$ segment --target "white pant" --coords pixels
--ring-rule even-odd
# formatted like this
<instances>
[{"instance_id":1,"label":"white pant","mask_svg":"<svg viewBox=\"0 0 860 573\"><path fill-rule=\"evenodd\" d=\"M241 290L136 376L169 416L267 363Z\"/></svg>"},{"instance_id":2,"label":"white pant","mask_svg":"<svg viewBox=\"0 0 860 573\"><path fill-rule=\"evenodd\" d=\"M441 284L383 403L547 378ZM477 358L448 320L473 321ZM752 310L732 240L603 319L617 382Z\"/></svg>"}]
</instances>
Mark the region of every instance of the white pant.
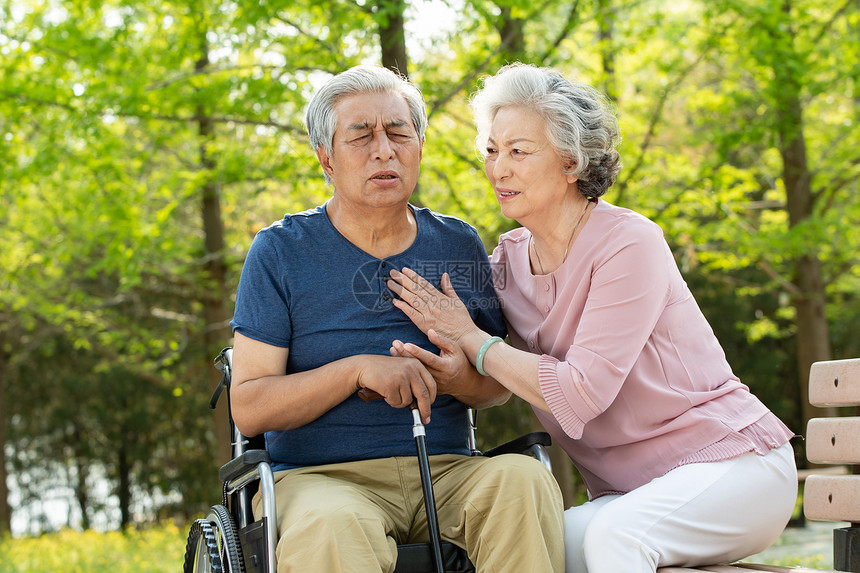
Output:
<instances>
[{"instance_id":1,"label":"white pant","mask_svg":"<svg viewBox=\"0 0 860 573\"><path fill-rule=\"evenodd\" d=\"M695 566L734 561L764 550L779 537L794 510L797 493L797 474L791 444L786 444L762 457L752 452L727 461L683 465L625 495L607 495L565 511L566 573L654 573L659 566Z\"/></svg>"}]
</instances>

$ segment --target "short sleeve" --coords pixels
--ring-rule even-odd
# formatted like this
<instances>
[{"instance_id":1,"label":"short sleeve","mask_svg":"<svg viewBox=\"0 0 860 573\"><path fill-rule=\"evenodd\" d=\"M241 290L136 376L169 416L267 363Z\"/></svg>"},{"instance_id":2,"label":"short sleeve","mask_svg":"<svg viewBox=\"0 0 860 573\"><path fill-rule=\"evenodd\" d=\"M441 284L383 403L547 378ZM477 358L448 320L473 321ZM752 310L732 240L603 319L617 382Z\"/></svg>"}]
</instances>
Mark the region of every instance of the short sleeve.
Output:
<instances>
[{"instance_id":1,"label":"short sleeve","mask_svg":"<svg viewBox=\"0 0 860 573\"><path fill-rule=\"evenodd\" d=\"M278 249L269 230L264 230L257 234L248 252L242 271L237 291L234 315L231 325L233 330L255 340L278 347L289 348L291 333L289 294L285 281L287 274L282 267L283 257L279 256Z\"/></svg>"}]
</instances>

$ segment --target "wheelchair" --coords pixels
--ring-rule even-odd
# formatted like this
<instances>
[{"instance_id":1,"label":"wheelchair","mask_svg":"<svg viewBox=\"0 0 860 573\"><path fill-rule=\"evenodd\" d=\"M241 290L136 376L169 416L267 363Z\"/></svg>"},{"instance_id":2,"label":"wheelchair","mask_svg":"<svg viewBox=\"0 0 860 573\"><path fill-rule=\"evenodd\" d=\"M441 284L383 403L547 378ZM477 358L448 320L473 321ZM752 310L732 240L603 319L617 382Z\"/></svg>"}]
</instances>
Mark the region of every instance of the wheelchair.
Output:
<instances>
[{"instance_id":1,"label":"wheelchair","mask_svg":"<svg viewBox=\"0 0 860 573\"><path fill-rule=\"evenodd\" d=\"M223 485L221 503L210 508L206 516L193 522L188 533L183 573L276 573L275 551L278 539L273 473L262 436L246 437L237 430L229 413L233 459L219 469L219 478ZM476 571L464 549L440 539L423 429L418 412L413 410L413 435L415 439L431 542L399 545L395 573L468 573ZM508 453L520 453L533 456L551 471L551 463L546 449L552 441L546 432L532 433L482 453L477 450L475 439L475 412L470 408L468 445L472 455L492 456ZM226 348L215 358L215 367L224 374L210 401L209 408L214 410L222 393L227 392L228 404L232 370L232 348ZM262 518L254 521L250 500L259 489L262 502Z\"/></svg>"}]
</instances>

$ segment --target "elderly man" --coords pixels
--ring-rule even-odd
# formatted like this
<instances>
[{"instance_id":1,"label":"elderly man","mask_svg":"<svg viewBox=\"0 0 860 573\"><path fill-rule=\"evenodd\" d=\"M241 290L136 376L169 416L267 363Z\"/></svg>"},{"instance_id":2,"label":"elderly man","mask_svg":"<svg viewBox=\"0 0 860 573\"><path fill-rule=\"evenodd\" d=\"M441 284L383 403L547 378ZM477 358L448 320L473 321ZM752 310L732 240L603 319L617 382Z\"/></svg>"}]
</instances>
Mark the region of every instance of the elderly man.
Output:
<instances>
[{"instance_id":1,"label":"elderly man","mask_svg":"<svg viewBox=\"0 0 860 573\"><path fill-rule=\"evenodd\" d=\"M390 270L409 266L437 285L447 271L476 322L489 333L504 335L504 325L492 285L486 252L475 230L460 220L413 207L407 202L418 180L427 120L422 96L416 87L385 68L361 65L337 75L318 91L307 108L306 121L311 143L334 193L324 205L285 218L258 233L250 248L238 288L233 326L234 334L232 409L236 425L246 436L264 433L276 476L279 539L277 557L279 572L393 571L397 544L428 540L418 467L409 433L412 419L408 406L416 404L425 423L442 538L465 548L479 571L562 571L564 557L561 495L552 477L538 462L525 456L469 457L466 406L481 408L507 401L510 393L490 378L479 375L456 347L431 334L429 339L394 306L386 283ZM395 350L405 341L439 355L427 365ZM359 394L380 396L384 399L366 402Z\"/></svg>"}]
</instances>

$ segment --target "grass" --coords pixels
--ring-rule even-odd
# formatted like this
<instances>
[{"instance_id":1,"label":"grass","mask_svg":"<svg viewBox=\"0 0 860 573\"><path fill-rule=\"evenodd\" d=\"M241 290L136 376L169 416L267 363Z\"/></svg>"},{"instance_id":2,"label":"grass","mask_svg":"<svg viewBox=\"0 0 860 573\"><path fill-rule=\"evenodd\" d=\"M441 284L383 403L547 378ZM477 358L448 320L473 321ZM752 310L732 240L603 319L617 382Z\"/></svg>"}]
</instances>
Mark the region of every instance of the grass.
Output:
<instances>
[{"instance_id":1,"label":"grass","mask_svg":"<svg viewBox=\"0 0 860 573\"><path fill-rule=\"evenodd\" d=\"M748 562L787 566L799 566L814 569L832 570L832 550L833 528L844 525L836 522L807 522L806 527L787 527L778 540L766 550L759 554L744 560Z\"/></svg>"},{"instance_id":2,"label":"grass","mask_svg":"<svg viewBox=\"0 0 860 573\"><path fill-rule=\"evenodd\" d=\"M0 537L0 573L172 573L181 570L184 557L187 528L180 528L171 523L142 530L130 530L126 533L116 532L99 533L94 531L79 532L68 529L35 537ZM744 561L760 563L830 569L830 556L816 553L821 550L822 542L809 546L810 539L818 538L828 541L831 530L827 523L807 528L787 529L776 543L766 551ZM809 555L797 556L805 545Z\"/></svg>"},{"instance_id":3,"label":"grass","mask_svg":"<svg viewBox=\"0 0 860 573\"><path fill-rule=\"evenodd\" d=\"M0 538L0 573L163 573L181 571L184 556L186 532L174 525L169 524L140 531L130 530L126 533L116 532L99 533L94 531L79 532L71 530L65 530L36 537Z\"/></svg>"}]
</instances>

